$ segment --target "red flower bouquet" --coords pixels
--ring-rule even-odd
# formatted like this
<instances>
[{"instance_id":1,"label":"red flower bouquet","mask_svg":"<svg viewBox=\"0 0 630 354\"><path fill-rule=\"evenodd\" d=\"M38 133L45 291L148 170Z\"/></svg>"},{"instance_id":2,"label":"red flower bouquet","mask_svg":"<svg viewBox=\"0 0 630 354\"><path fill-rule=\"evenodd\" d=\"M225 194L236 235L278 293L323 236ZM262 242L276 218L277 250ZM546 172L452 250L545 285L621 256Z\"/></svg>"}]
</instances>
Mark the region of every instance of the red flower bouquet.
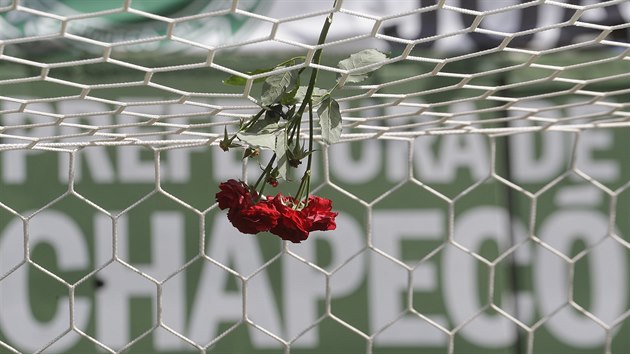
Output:
<instances>
[{"instance_id":1,"label":"red flower bouquet","mask_svg":"<svg viewBox=\"0 0 630 354\"><path fill-rule=\"evenodd\" d=\"M252 195L248 186L243 182L231 179L219 185L220 190L216 195L216 199L221 210L228 209L228 219L240 232L248 234L255 234L268 231L285 240L297 243L307 239L311 231L324 231L336 229L335 217L339 214L332 211L332 202L327 199L315 196L309 196L305 206L292 197L284 196L280 193L275 196L259 200L257 192Z\"/></svg>"},{"instance_id":2,"label":"red flower bouquet","mask_svg":"<svg viewBox=\"0 0 630 354\"><path fill-rule=\"evenodd\" d=\"M375 49L366 49L338 62L337 66L345 72L330 89L316 87L318 67L321 58L322 48L318 48L307 63L306 57L294 57L269 68L261 68L247 73L246 77L239 73L226 78L223 82L228 85L243 86L264 82L260 97L255 101L261 108L256 114L232 123L236 128L230 134L226 123L222 139L217 143L224 152L234 148L242 148L244 163L251 159L261 160L261 150L268 150L274 153L265 165L257 181L251 186L232 179L220 184L216 199L220 209L228 209L228 220L241 232L251 234L268 231L282 239L297 243L307 239L311 231L326 231L335 229L337 212L333 212L330 200L310 194L311 188L312 160L316 139L326 145L332 145L342 140L343 123L340 105L332 94L346 83L357 83L365 80L370 72L376 70L388 61L387 55ZM265 198L263 193L266 186L278 187L279 180L290 181L288 171L302 167L303 159L306 164L297 192L292 196L277 195ZM332 20L332 11L324 23L317 45L324 45ZM300 86L301 76L310 71L308 86ZM315 129L315 115L320 128ZM308 125L304 124L304 117L308 117Z\"/></svg>"}]
</instances>

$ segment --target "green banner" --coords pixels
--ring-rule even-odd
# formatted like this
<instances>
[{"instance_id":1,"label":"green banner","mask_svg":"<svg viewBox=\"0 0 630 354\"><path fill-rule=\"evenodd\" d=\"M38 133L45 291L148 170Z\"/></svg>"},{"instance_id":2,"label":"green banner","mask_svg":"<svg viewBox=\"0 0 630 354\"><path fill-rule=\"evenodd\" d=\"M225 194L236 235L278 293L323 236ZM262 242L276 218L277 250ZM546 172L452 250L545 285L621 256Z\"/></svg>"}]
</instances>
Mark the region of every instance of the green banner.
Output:
<instances>
[{"instance_id":1,"label":"green banner","mask_svg":"<svg viewBox=\"0 0 630 354\"><path fill-rule=\"evenodd\" d=\"M491 137L478 134L430 135L407 140L369 140L323 147L317 152L314 182L318 194L331 199L339 213L337 231L315 234L303 244L285 246L274 235L241 235L229 223L224 212L212 207L219 183L242 175L241 152L225 153L217 148L183 148L159 150L139 146L89 147L72 152L9 150L0 153L0 342L24 353L36 352L55 341L44 353L97 353L100 343L116 351L126 347L129 353L191 354L208 345L212 353L282 353L286 341L293 353L360 353L369 349L374 353L524 353L529 345L535 353L621 353L630 345L628 260L630 198L623 188L630 179L628 129L594 129L589 131L528 133ZM547 119L587 116L602 108L567 96L534 98L541 92L524 86L505 95L530 98L505 110L461 116L468 121L523 114L523 108L539 109L538 115ZM189 71L155 74L155 82L192 91L229 92L215 72ZM132 81L129 73L101 67L52 70L51 77L88 83ZM80 90L39 82L2 86L1 96L28 98L68 96ZM30 109L53 112L107 112L112 106L97 101L55 100L28 105ZM94 89L94 96L129 101L147 101L166 98L161 91L148 88ZM418 74L424 67L415 63L386 66L371 80L385 82ZM388 92L421 92L450 85L449 79L434 78L387 88ZM13 126L45 121L46 117L20 112L0 115L0 125ZM439 106L448 113L498 106L495 101L478 99ZM104 126L132 122L130 116L102 115L75 119L76 123ZM465 90L450 90L417 98L418 103L445 102L471 94ZM73 128L51 125L8 134L42 136L74 133ZM480 79L476 84L526 82L530 73L515 72ZM453 67L452 72L479 71L504 64L498 59ZM190 112L190 106L172 104L146 108L146 113L169 114ZM19 68L0 66L1 78L20 76ZM380 107L372 115L394 114L398 108ZM408 118L408 122L430 122L434 117L424 115ZM249 179L258 177L258 165L249 163ZM207 100L215 105L230 105L230 98ZM592 89L616 90L616 81ZM15 104L0 100L0 111ZM555 60L593 60L586 56ZM285 193L297 186L285 183Z\"/></svg>"}]
</instances>

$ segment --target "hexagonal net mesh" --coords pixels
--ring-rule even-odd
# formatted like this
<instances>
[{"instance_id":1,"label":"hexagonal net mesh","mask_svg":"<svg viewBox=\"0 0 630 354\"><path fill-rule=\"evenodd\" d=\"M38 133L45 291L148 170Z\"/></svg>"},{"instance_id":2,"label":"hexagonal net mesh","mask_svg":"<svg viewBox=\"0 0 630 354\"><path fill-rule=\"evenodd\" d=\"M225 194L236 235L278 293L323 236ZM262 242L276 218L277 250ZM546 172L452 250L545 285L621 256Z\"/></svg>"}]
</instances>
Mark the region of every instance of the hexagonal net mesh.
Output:
<instances>
[{"instance_id":1,"label":"hexagonal net mesh","mask_svg":"<svg viewBox=\"0 0 630 354\"><path fill-rule=\"evenodd\" d=\"M380 71L404 71L406 75L385 81L345 87L344 112L345 138L410 137L429 134L467 133L506 133L537 130L570 130L628 125L626 103L618 100L626 91L628 44L615 38L615 33L625 31L629 24L622 22L598 23L599 12L626 5L613 1L581 5L552 1L533 1L507 6L513 2L484 3L485 11L441 1L417 9L413 0L400 6L408 11L381 14L378 7L361 6L355 2L339 2L332 11L323 4L316 5L321 11L293 16L249 12L261 8L244 2L222 2L209 12L172 18L134 8L132 2L114 2L92 13L46 13L38 2L5 1L3 27L9 21L36 22L36 30L5 33L0 45L3 64L11 73L1 81L3 103L2 112L7 118L2 127L3 147L73 146L111 144L143 144L159 146L182 143L211 144L219 136L211 131L213 126L233 123L256 112L258 98L251 84L254 79L271 75L267 73L252 75L229 59L235 50L249 51L251 55L260 55L271 50L301 53L306 59L294 69L313 67L313 53L320 47L326 52L340 52L349 47L370 47L393 48L393 52ZM230 17L243 21L253 19L266 29L227 43L211 36L193 41L187 38L192 23ZM301 42L286 32L303 24L314 24L330 11L337 13L339 22L350 21L365 32L345 38L342 30L333 30L327 43L318 47L308 38ZM415 16L427 16L432 13L444 16L443 22L455 16L461 17L461 26L452 24L445 33L420 33L417 37L391 32L391 24ZM168 78L189 71L201 72L203 76L240 75L249 82L240 93L207 84L200 87L169 86ZM164 29L117 40L115 31L109 39L98 26L104 21L125 16L139 19ZM195 59L181 64L165 65L129 58L129 52L150 51L157 46L188 50ZM548 10L561 10L559 18L541 20L539 27L529 28L525 20L511 32L501 31L501 21L512 14L539 11L541 16ZM421 49L431 46L447 50L463 41L466 36L485 39L484 48L470 53L428 53ZM93 113L88 107L80 112L42 111L36 107L38 103L61 103L79 100L76 105L100 103L104 110ZM123 89L151 90L163 99L147 102L130 102L111 93ZM117 73L121 78L74 82L70 73L78 68ZM51 54L63 45L87 48L92 54L59 60ZM95 114L129 117L127 121L104 125L81 123L81 119ZM4 93L13 89L26 90L40 86L52 88L47 96L26 98ZM562 113L550 118L544 113L561 111L568 106L589 105L595 111L580 117ZM572 103L543 108L528 106L529 101L546 98L564 98ZM183 106L195 112L165 114L142 111L146 107ZM598 53L582 61L571 62L571 53L580 50ZM32 122L11 121L12 114L28 113L39 118ZM21 54L20 48L38 48L42 56L34 60ZM439 108L454 104L466 104L471 107L462 112L445 112ZM335 75L348 73L332 65L321 64L317 68ZM555 35L560 46L540 49ZM38 136L32 129L56 128L45 136ZM230 104L212 103L214 98L233 98ZM469 115L488 117L470 122ZM605 72L599 70L603 65L612 69ZM356 7L374 12L357 12ZM607 90L600 88L607 85L615 87Z\"/></svg>"},{"instance_id":2,"label":"hexagonal net mesh","mask_svg":"<svg viewBox=\"0 0 630 354\"><path fill-rule=\"evenodd\" d=\"M0 335L1 353L82 353L97 350L110 353L345 352L527 353L551 352L620 353L630 346L629 251L630 168L627 152L630 147L630 87L628 83L630 7L626 1L469 1L441 0L370 1L348 0L304 2L239 0L165 2L130 0L84 3L78 1L0 0ZM313 181L315 192L330 197L340 213L336 232L316 233L297 246L266 236L243 235L234 230L213 201L217 184L229 178L253 179L261 170L238 151L224 153L217 148L225 130L232 132L261 109L261 80L289 70L276 64L300 55L290 70L319 70L318 87L333 87L341 109L343 131L337 144L324 144L319 129ZM389 53L365 81L352 84L350 78L362 70L343 69L337 62L367 47ZM334 19L325 44L316 44L322 22L332 14ZM223 84L230 77L239 78L241 85ZM301 136L308 139L308 123L303 124Z\"/></svg>"}]
</instances>

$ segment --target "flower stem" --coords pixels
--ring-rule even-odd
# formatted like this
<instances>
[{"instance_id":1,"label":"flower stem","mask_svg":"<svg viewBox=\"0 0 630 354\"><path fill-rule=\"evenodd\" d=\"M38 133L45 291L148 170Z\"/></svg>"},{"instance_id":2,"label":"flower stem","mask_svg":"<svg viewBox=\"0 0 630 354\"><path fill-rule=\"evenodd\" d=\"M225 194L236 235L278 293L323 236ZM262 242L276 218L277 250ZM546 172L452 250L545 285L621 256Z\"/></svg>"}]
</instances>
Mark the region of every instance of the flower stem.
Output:
<instances>
[{"instance_id":1,"label":"flower stem","mask_svg":"<svg viewBox=\"0 0 630 354\"><path fill-rule=\"evenodd\" d=\"M307 159L307 165L306 169L310 174L312 161L313 141L314 129L312 102L309 102L309 152L310 152Z\"/></svg>"},{"instance_id":2,"label":"flower stem","mask_svg":"<svg viewBox=\"0 0 630 354\"><path fill-rule=\"evenodd\" d=\"M244 131L252 127L258 120L262 115L262 114L266 112L266 110L265 109L261 109L250 121L250 122L243 127L242 131Z\"/></svg>"},{"instance_id":3,"label":"flower stem","mask_svg":"<svg viewBox=\"0 0 630 354\"><path fill-rule=\"evenodd\" d=\"M295 197L295 199L299 204L304 195L304 207L308 202L308 198L310 194L310 181L311 173L312 157L312 153L309 153L307 160L307 165L299 187ZM313 117L312 102L309 102L309 151L312 152L313 148L313 137L314 133L313 130L314 126L313 121Z\"/></svg>"},{"instance_id":4,"label":"flower stem","mask_svg":"<svg viewBox=\"0 0 630 354\"><path fill-rule=\"evenodd\" d=\"M296 121L297 127L293 127L293 131L297 130L299 133L299 126L301 123L301 119L308 103L309 109L309 154L307 160L307 165L306 170L301 180L300 186L294 198L296 199L298 206L306 190L306 203L310 192L310 184L311 170L314 128L313 123L312 97L317 79L317 76L319 69L316 67L312 69L310 78L304 98L296 114L296 117L301 117ZM333 16L333 11L326 18L321 30L318 40L318 46L325 44L326 38L332 22ZM319 47L315 52L313 58L312 63L319 64L320 62L323 49ZM338 0L335 0L333 6L335 8Z\"/></svg>"},{"instance_id":5,"label":"flower stem","mask_svg":"<svg viewBox=\"0 0 630 354\"><path fill-rule=\"evenodd\" d=\"M289 125L288 131L289 131L288 143L291 144L294 138L299 141L300 129L301 123L301 119L295 119L295 121L294 122L290 122Z\"/></svg>"},{"instance_id":6,"label":"flower stem","mask_svg":"<svg viewBox=\"0 0 630 354\"><path fill-rule=\"evenodd\" d=\"M306 108L306 104L312 101L312 96L317 78L317 76L319 69L317 68L313 68L305 96L303 101L298 110L296 116L301 117L304 112ZM332 11L327 17L322 27L318 41L318 47L324 44L329 30L332 23L333 15ZM323 50L324 49L320 48L315 51L313 58L312 63L316 64L320 64L321 55ZM334 6L336 6L337 1L335 0Z\"/></svg>"},{"instance_id":7,"label":"flower stem","mask_svg":"<svg viewBox=\"0 0 630 354\"><path fill-rule=\"evenodd\" d=\"M311 168L312 162L313 142L314 128L313 117L313 113L312 102L309 102L309 152L310 152L307 158L307 164L305 173L306 177L306 196L305 198L307 204L308 202L308 198L310 194L310 186Z\"/></svg>"},{"instance_id":8,"label":"flower stem","mask_svg":"<svg viewBox=\"0 0 630 354\"><path fill-rule=\"evenodd\" d=\"M261 109L247 124L241 127L239 127L239 129L231 138L227 139L227 127L225 131L227 141L223 141L220 143L225 145L224 151L228 151L227 150L231 145L234 140L241 131L245 131L253 126L262 115L265 111L264 109Z\"/></svg>"},{"instance_id":9,"label":"flower stem","mask_svg":"<svg viewBox=\"0 0 630 354\"><path fill-rule=\"evenodd\" d=\"M272 157L263 171L256 182L254 186L254 190L258 190L258 186L262 183L261 182L265 181L269 175L272 169L273 164L277 156L275 152ZM266 183L263 183L263 184L259 192L259 195L257 199L258 201L264 190Z\"/></svg>"}]
</instances>

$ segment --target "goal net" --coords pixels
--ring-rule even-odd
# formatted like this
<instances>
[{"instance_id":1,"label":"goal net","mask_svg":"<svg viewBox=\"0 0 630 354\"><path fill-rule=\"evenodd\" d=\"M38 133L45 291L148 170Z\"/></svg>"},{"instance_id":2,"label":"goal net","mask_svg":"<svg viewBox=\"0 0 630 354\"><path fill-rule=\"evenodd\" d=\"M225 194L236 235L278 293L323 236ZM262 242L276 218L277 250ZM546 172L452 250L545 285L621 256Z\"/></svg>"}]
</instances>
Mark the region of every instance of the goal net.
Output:
<instances>
[{"instance_id":1,"label":"goal net","mask_svg":"<svg viewBox=\"0 0 630 354\"><path fill-rule=\"evenodd\" d=\"M613 0L406 0L396 1L138 0L88 1L0 0L0 352L5 353L456 353L623 353L630 345L630 221L630 109L630 2ZM239 146L224 152L219 146L226 133L235 134L260 111L270 76L303 71L303 86L313 70L318 70L317 87L328 89L340 107L340 136L330 141L331 127L318 123L326 113L314 114L311 192L332 200L337 217L335 231L314 232L300 244L283 241L271 234L247 235L236 230L214 200L220 184L232 178L254 184L272 153L263 149L259 163ZM271 193L293 194L306 168L303 164L290 170ZM377 62L363 64L349 56L370 49L385 55ZM309 139L308 107L296 128L305 143ZM325 42L318 42L323 23L333 17Z\"/></svg>"}]
</instances>

